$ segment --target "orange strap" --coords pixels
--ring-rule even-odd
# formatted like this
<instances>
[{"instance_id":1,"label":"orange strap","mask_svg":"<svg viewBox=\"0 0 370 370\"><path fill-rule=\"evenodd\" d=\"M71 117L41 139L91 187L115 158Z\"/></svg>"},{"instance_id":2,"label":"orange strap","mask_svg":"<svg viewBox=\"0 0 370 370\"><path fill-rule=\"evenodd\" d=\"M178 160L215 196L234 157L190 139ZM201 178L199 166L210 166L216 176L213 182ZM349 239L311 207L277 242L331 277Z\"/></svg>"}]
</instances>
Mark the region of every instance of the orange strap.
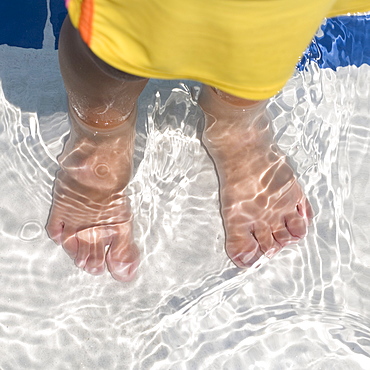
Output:
<instances>
[{"instance_id":1,"label":"orange strap","mask_svg":"<svg viewBox=\"0 0 370 370\"><path fill-rule=\"evenodd\" d=\"M92 35L93 9L94 11L94 0L83 0L82 2L81 11L78 28L80 32L82 38L86 44L90 46Z\"/></svg>"}]
</instances>

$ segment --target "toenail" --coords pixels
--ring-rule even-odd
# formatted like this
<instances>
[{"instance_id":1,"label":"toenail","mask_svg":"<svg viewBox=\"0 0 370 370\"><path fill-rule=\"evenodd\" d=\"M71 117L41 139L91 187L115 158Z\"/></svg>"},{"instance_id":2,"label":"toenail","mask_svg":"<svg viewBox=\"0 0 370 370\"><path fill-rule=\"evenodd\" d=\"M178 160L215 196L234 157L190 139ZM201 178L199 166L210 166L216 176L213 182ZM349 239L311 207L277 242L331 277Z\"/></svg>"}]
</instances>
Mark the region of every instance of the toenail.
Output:
<instances>
[{"instance_id":1,"label":"toenail","mask_svg":"<svg viewBox=\"0 0 370 370\"><path fill-rule=\"evenodd\" d=\"M108 265L108 267L112 275L116 280L125 282L130 281L134 278L140 262L139 260L136 261L128 263L120 262L116 262L116 261Z\"/></svg>"},{"instance_id":2,"label":"toenail","mask_svg":"<svg viewBox=\"0 0 370 370\"><path fill-rule=\"evenodd\" d=\"M104 270L101 269L96 267L91 268L87 269L85 267L85 271L93 275L99 275L103 274Z\"/></svg>"},{"instance_id":3,"label":"toenail","mask_svg":"<svg viewBox=\"0 0 370 370\"><path fill-rule=\"evenodd\" d=\"M76 266L80 268L83 268L85 265L85 261L83 260L78 260L80 261L75 261Z\"/></svg>"}]
</instances>

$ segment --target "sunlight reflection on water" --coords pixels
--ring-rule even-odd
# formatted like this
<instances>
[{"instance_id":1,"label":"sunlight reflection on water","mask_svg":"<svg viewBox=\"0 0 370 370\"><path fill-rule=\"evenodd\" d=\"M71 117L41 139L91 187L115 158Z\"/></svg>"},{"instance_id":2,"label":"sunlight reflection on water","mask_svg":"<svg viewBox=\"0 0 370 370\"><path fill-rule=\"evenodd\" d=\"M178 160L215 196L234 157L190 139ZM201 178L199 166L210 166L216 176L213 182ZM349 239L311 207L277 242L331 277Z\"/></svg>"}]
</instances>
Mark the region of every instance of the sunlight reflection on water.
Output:
<instances>
[{"instance_id":1,"label":"sunlight reflection on water","mask_svg":"<svg viewBox=\"0 0 370 370\"><path fill-rule=\"evenodd\" d=\"M203 123L203 116L196 102L198 84L152 81L141 98L134 174L129 189L135 220L135 237L143 256L136 281L121 285L109 276L95 277L78 270L60 248L51 243L43 229L50 206L52 183L57 166L56 160L68 131L65 102L57 102L54 93L50 97L58 113L29 113L13 104L6 80L0 93L1 198L0 215L0 281L2 293L0 300L0 365L2 369L126 368L137 369L287 369L366 369L370 367L369 223L370 165L369 160L370 66L340 68L337 72L317 69L314 64L293 77L280 95L271 100L269 108L274 118L275 139L287 154L317 214L308 237L297 246L290 246L266 264L252 272L242 273L229 261L224 252L224 233L219 211L217 178L211 161L199 141L199 132ZM42 89L43 100L48 89L55 91L54 85L46 81L44 86L34 86L34 93ZM15 72L12 76L15 87L22 83Z\"/></svg>"}]
</instances>

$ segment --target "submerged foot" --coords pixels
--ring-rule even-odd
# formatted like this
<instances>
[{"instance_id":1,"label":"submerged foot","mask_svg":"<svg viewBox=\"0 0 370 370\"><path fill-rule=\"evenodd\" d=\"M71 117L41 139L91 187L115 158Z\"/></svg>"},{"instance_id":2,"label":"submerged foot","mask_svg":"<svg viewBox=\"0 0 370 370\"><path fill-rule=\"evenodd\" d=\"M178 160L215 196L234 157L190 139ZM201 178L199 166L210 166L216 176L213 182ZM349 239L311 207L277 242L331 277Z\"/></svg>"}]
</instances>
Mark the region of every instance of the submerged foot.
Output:
<instances>
[{"instance_id":1,"label":"submerged foot","mask_svg":"<svg viewBox=\"0 0 370 370\"><path fill-rule=\"evenodd\" d=\"M129 202L125 190L131 176L134 139L135 131L135 112L126 121L112 130L101 130L97 133L83 123L72 113L71 117L72 123L71 134L59 159L60 167L55 182L52 207L50 212L47 228L49 235L56 243L61 244L69 256L74 260L76 265L92 275L99 275L103 273L106 265L114 278L120 281L128 281L132 280L139 264L139 251L133 240L132 219Z\"/></svg>"},{"instance_id":2,"label":"submerged foot","mask_svg":"<svg viewBox=\"0 0 370 370\"><path fill-rule=\"evenodd\" d=\"M200 101L206 117L206 125L203 137L203 142L214 161L219 176L220 188L221 211L226 232L226 250L229 256L238 267L249 267L263 255L270 258L288 244L295 243L306 235L309 222L313 215L311 207L284 156L273 140L268 119L265 114L265 102L259 102L246 107L238 106L220 96L212 88L204 87Z\"/></svg>"}]
</instances>

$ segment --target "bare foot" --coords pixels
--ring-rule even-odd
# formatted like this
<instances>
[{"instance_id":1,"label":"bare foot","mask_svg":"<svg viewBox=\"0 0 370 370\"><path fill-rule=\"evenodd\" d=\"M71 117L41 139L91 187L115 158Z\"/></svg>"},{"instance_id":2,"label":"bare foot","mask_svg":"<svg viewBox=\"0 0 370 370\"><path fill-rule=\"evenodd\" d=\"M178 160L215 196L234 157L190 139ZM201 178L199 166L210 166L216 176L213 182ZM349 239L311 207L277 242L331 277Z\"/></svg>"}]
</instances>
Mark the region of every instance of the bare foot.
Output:
<instances>
[{"instance_id":1,"label":"bare foot","mask_svg":"<svg viewBox=\"0 0 370 370\"><path fill-rule=\"evenodd\" d=\"M229 256L238 267L249 267L264 254L270 258L288 244L295 243L306 235L309 222L313 215L311 207L284 156L273 140L268 118L265 114L266 102L250 102L251 106L237 106L238 101L229 100L209 87L204 87L199 101L205 113L206 125L203 137L203 142L214 161L219 176L220 186L221 211L226 231L226 250Z\"/></svg>"},{"instance_id":2,"label":"bare foot","mask_svg":"<svg viewBox=\"0 0 370 370\"><path fill-rule=\"evenodd\" d=\"M70 257L74 260L77 266L94 275L100 275L105 271L105 263L113 277L120 281L127 281L132 280L139 264L139 250L133 241L132 220L129 203L125 190L131 175L135 131L136 109L126 121L118 127L108 130L101 129L97 132L83 123L72 112L71 117L72 123L71 134L61 155L58 159L61 167L56 176L53 198L53 202L47 226L48 235L57 243L61 244ZM106 254L106 246L110 248Z\"/></svg>"}]
</instances>

